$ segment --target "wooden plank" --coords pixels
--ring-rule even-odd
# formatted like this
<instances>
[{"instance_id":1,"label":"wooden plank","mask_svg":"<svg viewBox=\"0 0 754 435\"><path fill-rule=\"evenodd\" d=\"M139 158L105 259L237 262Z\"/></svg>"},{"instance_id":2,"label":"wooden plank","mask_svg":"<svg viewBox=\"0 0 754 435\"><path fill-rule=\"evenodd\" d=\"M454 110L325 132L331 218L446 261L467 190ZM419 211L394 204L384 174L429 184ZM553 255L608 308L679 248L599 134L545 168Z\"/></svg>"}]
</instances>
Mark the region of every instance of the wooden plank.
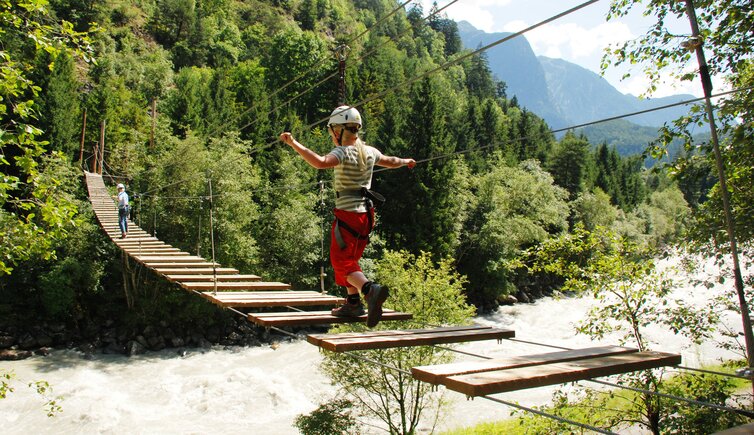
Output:
<instances>
[{"instance_id":1,"label":"wooden plank","mask_svg":"<svg viewBox=\"0 0 754 435\"><path fill-rule=\"evenodd\" d=\"M150 245L155 246L171 246L160 240L153 237L143 237L135 238L129 237L122 239L119 237L113 237L113 241L116 245L120 247L139 246L146 246Z\"/></svg>"},{"instance_id":2,"label":"wooden plank","mask_svg":"<svg viewBox=\"0 0 754 435\"><path fill-rule=\"evenodd\" d=\"M234 268L222 267L218 267L214 269L210 267L175 268L162 266L157 266L153 269L159 273L165 275L174 275L179 274L184 275L188 274L203 275L213 275L213 272L219 275L224 274L239 274L238 270Z\"/></svg>"},{"instance_id":3,"label":"wooden plank","mask_svg":"<svg viewBox=\"0 0 754 435\"><path fill-rule=\"evenodd\" d=\"M248 281L258 281L262 279L259 276L251 274L243 274L221 275L213 276L211 270L208 275L190 274L178 274L166 275L167 279L174 282L180 281L181 282L213 282L215 279L219 282Z\"/></svg>"},{"instance_id":4,"label":"wooden plank","mask_svg":"<svg viewBox=\"0 0 754 435\"><path fill-rule=\"evenodd\" d=\"M344 303L345 299L332 296L322 295L317 292L310 291L308 292L247 292L244 294L229 295L224 292L212 293L214 292L204 292L200 294L216 304L226 307L253 308L289 306L306 306L329 305L336 305Z\"/></svg>"},{"instance_id":5,"label":"wooden plank","mask_svg":"<svg viewBox=\"0 0 754 435\"><path fill-rule=\"evenodd\" d=\"M134 257L146 255L153 255L170 256L175 258L179 258L183 256L188 255L186 252L173 248L171 249L175 249L174 251L162 250L155 250L147 248L129 248L127 249L123 249L124 251Z\"/></svg>"},{"instance_id":6,"label":"wooden plank","mask_svg":"<svg viewBox=\"0 0 754 435\"><path fill-rule=\"evenodd\" d=\"M191 263L181 262L163 262L155 263L143 262L143 264L153 269L159 268L174 269L178 269L182 268L186 269L197 268L205 268L215 266L219 268L221 266L217 263L203 262L195 262Z\"/></svg>"},{"instance_id":7,"label":"wooden plank","mask_svg":"<svg viewBox=\"0 0 754 435\"><path fill-rule=\"evenodd\" d=\"M305 311L303 312L283 312L261 313L251 313L247 315L248 320L261 326L297 326L326 324L345 323L366 322L367 316L365 315L357 317L343 317L333 316L330 311ZM383 312L382 321L410 320L413 316L409 313L400 312L384 309Z\"/></svg>"},{"instance_id":8,"label":"wooden plank","mask_svg":"<svg viewBox=\"0 0 754 435\"><path fill-rule=\"evenodd\" d=\"M314 334L306 337L309 342L331 351L338 352L357 350L378 349L398 347L419 346L438 344L509 338L515 336L514 331L510 330L486 327L451 327L416 330L396 330L376 331L364 333L351 333L330 335L326 334Z\"/></svg>"},{"instance_id":9,"label":"wooden plank","mask_svg":"<svg viewBox=\"0 0 754 435\"><path fill-rule=\"evenodd\" d=\"M564 363L549 364L518 368L507 370L501 370L442 378L440 383L450 389L472 397L565 383L642 370L680 364L681 360L681 355L656 352L637 352L632 353L602 357Z\"/></svg>"},{"instance_id":10,"label":"wooden plank","mask_svg":"<svg viewBox=\"0 0 754 435\"><path fill-rule=\"evenodd\" d=\"M117 238L114 240L116 244L120 244L119 242L126 244L134 243L138 244L139 242L143 243L148 242L156 242L165 243L155 237L151 236L140 236L132 237L130 236L125 239L121 239Z\"/></svg>"},{"instance_id":11,"label":"wooden plank","mask_svg":"<svg viewBox=\"0 0 754 435\"><path fill-rule=\"evenodd\" d=\"M504 358L434 365L413 367L411 371L415 379L437 385L441 378L482 372L526 367L561 362L566 362L596 357L638 352L638 349L614 346L601 346L588 348L520 356L513 356Z\"/></svg>"},{"instance_id":12,"label":"wooden plank","mask_svg":"<svg viewBox=\"0 0 754 435\"><path fill-rule=\"evenodd\" d=\"M278 282L264 282L258 281L236 282L220 282L216 283L210 282L182 282L182 281L177 284L189 290L205 291L210 290L224 291L241 290L254 290L258 291L275 290L286 290L291 288L290 284Z\"/></svg>"},{"instance_id":13,"label":"wooden plank","mask_svg":"<svg viewBox=\"0 0 754 435\"><path fill-rule=\"evenodd\" d=\"M127 246L122 248L125 252L130 253L137 255L165 255L186 254L185 251L182 251L178 248L173 247L169 246Z\"/></svg>"},{"instance_id":14,"label":"wooden plank","mask_svg":"<svg viewBox=\"0 0 754 435\"><path fill-rule=\"evenodd\" d=\"M205 262L209 260L201 257L195 256L185 253L184 255L176 257L174 256L150 256L146 255L138 256L133 257L140 261L147 263L177 262L185 263L200 262Z\"/></svg>"}]
</instances>

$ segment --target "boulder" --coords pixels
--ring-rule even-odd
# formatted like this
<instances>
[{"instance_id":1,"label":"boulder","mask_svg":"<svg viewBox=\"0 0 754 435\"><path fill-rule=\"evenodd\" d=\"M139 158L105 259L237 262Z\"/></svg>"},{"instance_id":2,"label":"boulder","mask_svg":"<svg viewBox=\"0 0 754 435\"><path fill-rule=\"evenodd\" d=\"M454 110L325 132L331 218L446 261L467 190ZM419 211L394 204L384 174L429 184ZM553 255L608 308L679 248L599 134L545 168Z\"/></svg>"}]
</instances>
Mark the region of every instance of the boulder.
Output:
<instances>
[{"instance_id":1,"label":"boulder","mask_svg":"<svg viewBox=\"0 0 754 435\"><path fill-rule=\"evenodd\" d=\"M32 352L27 350L9 349L2 349L0 352L0 360L5 361L11 361L20 360L28 358L32 356Z\"/></svg>"},{"instance_id":2,"label":"boulder","mask_svg":"<svg viewBox=\"0 0 754 435\"><path fill-rule=\"evenodd\" d=\"M14 345L16 340L13 336L9 335L0 335L0 349L5 349L9 348Z\"/></svg>"}]
</instances>

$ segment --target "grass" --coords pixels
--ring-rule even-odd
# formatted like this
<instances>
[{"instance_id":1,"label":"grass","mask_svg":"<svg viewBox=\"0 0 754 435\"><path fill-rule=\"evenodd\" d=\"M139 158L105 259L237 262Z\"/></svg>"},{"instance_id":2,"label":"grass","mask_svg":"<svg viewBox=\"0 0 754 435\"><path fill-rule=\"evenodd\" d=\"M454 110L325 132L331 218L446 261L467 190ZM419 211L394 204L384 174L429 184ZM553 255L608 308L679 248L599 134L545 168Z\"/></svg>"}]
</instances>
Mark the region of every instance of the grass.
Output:
<instances>
[{"instance_id":1,"label":"grass","mask_svg":"<svg viewBox=\"0 0 754 435\"><path fill-rule=\"evenodd\" d=\"M604 400L600 400L601 408L594 407L594 402L587 399L580 400L574 403L562 404L558 406L558 415L569 420L591 424L605 420L612 414L629 412L630 404L638 399L638 393L627 390L613 390L614 395L610 396L606 393L597 395ZM441 435L489 435L508 434L513 435L539 433L553 433L556 422L545 417L539 417L522 411L519 416L496 422L488 422L469 427L456 428L442 433ZM732 378L724 378L729 380L731 385L731 391L739 394L751 391L751 382L744 379ZM673 384L683 384L685 379L699 377L700 373L690 372L685 372L667 377L664 383ZM733 363L703 366L704 369L717 372L730 373ZM539 409L552 414L553 407L541 408ZM706 376L716 377L714 374ZM610 409L609 413L606 409Z\"/></svg>"}]
</instances>

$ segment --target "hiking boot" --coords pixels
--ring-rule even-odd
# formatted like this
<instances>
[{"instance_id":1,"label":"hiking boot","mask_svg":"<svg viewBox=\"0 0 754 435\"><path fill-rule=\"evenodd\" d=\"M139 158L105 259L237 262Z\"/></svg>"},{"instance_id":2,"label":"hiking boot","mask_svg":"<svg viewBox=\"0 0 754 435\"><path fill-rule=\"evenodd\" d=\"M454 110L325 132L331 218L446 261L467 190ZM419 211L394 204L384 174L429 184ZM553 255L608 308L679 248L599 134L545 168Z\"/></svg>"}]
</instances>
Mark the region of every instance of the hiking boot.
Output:
<instances>
[{"instance_id":1,"label":"hiking boot","mask_svg":"<svg viewBox=\"0 0 754 435\"><path fill-rule=\"evenodd\" d=\"M372 282L370 285L366 298L368 306L367 325L369 327L374 327L381 320L382 314L382 305L387 298L389 293L388 287Z\"/></svg>"},{"instance_id":2,"label":"hiking boot","mask_svg":"<svg viewBox=\"0 0 754 435\"><path fill-rule=\"evenodd\" d=\"M361 303L355 304L346 303L340 307L331 310L331 315L339 317L358 317L364 315L365 313L363 305Z\"/></svg>"}]
</instances>

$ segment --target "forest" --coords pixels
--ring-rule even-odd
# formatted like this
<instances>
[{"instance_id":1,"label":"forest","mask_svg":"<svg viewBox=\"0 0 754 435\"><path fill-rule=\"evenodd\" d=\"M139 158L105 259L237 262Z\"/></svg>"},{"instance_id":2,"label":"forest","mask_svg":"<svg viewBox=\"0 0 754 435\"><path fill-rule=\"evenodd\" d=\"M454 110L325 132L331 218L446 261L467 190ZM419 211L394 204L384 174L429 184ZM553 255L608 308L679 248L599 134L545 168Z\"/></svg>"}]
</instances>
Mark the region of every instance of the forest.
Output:
<instances>
[{"instance_id":1,"label":"forest","mask_svg":"<svg viewBox=\"0 0 754 435\"><path fill-rule=\"evenodd\" d=\"M330 147L323 124L307 127L330 114L338 96L334 47L347 42L350 48L345 75L346 102L370 101L363 105L365 139L386 153L427 161L414 170L376 175L374 189L389 199L380 211L371 258L379 258L384 250L431 253L437 259L452 257L459 272L468 277L467 298L482 311L494 309L498 300L510 294L526 299L547 294L556 288L509 265L529 249L578 225L613 227L622 235L660 247L678 239L690 210L686 199L704 196L708 173L678 184L660 172L644 171L640 156L623 158L605 144L591 144L573 131L558 140L540 118L520 107L505 94L505 85L491 77L483 52L416 81L411 79L463 55L454 21L416 7L373 25L397 6L389 1L216 2L170 1L165 2L125 2L111 8L97 2L53 2L46 8L31 11L9 2L6 14L41 15L71 23L67 42L49 28L49 48L35 51L22 28L6 33L15 65L35 67L6 99L6 108L28 98L30 113L6 110L3 122L7 132L23 124L38 128L31 145L5 144L5 174L18 178L4 190L3 289L13 288L7 314L18 301L44 316L65 318L86 308L85 300L119 286L117 273L86 206L78 168L90 168L102 132L105 143L104 174L125 183L132 198L133 220L179 248L206 255L209 247L208 180L214 185L216 255L219 262L306 288L317 288L322 257L319 240L334 199L327 173L316 173L274 140L282 130L291 130L312 148L326 154ZM27 169L18 159L23 155L35 164ZM320 196L319 180L325 180L326 191Z\"/></svg>"},{"instance_id":2,"label":"forest","mask_svg":"<svg viewBox=\"0 0 754 435\"><path fill-rule=\"evenodd\" d=\"M543 262L583 266L597 255L617 252L609 243L586 243L589 237L616 238L639 247L644 259L681 247L722 258L730 252L712 144L694 142L689 127L706 123L701 106L672 125L666 125L644 154L624 157L603 143L591 143L577 130L556 136L541 118L522 107L490 73L485 53L463 50L455 23L436 6L429 10L391 0L31 0L0 0L0 171L0 328L23 330L51 323L80 333L107 321L135 329L166 319L170 324L210 326L224 317L167 291L167 285L127 265L96 224L83 181L82 169L91 171L98 158L94 150L104 145L103 173L108 184L124 183L132 199L132 220L171 245L207 257L213 245L217 262L306 289L320 288L320 265L328 266L327 237L334 198L331 172L312 169L276 138L283 131L292 131L303 144L324 155L332 147L323 123L341 98L362 111L364 140L387 154L416 158L417 168L376 173L372 188L386 197L363 265L368 271L397 253L443 262L465 279L462 293L481 315L499 306L573 290L574 268L542 267ZM709 68L738 90L716 103L736 239L747 254L754 234L754 151L752 143L752 62L746 47L736 42L751 34L751 14L741 14L741 2L698 1L710 47ZM649 59L649 69L663 67L666 60L651 61L661 52L679 63L695 61L691 53L674 51L662 37L648 33L647 39L605 55L607 64ZM669 144L683 142L674 160L646 168L645 157L663 158ZM339 96L337 47L347 45L343 95ZM673 1L654 4L657 14L683 13ZM340 294L329 272L324 283L329 293ZM613 2L616 17L635 2Z\"/></svg>"}]
</instances>

